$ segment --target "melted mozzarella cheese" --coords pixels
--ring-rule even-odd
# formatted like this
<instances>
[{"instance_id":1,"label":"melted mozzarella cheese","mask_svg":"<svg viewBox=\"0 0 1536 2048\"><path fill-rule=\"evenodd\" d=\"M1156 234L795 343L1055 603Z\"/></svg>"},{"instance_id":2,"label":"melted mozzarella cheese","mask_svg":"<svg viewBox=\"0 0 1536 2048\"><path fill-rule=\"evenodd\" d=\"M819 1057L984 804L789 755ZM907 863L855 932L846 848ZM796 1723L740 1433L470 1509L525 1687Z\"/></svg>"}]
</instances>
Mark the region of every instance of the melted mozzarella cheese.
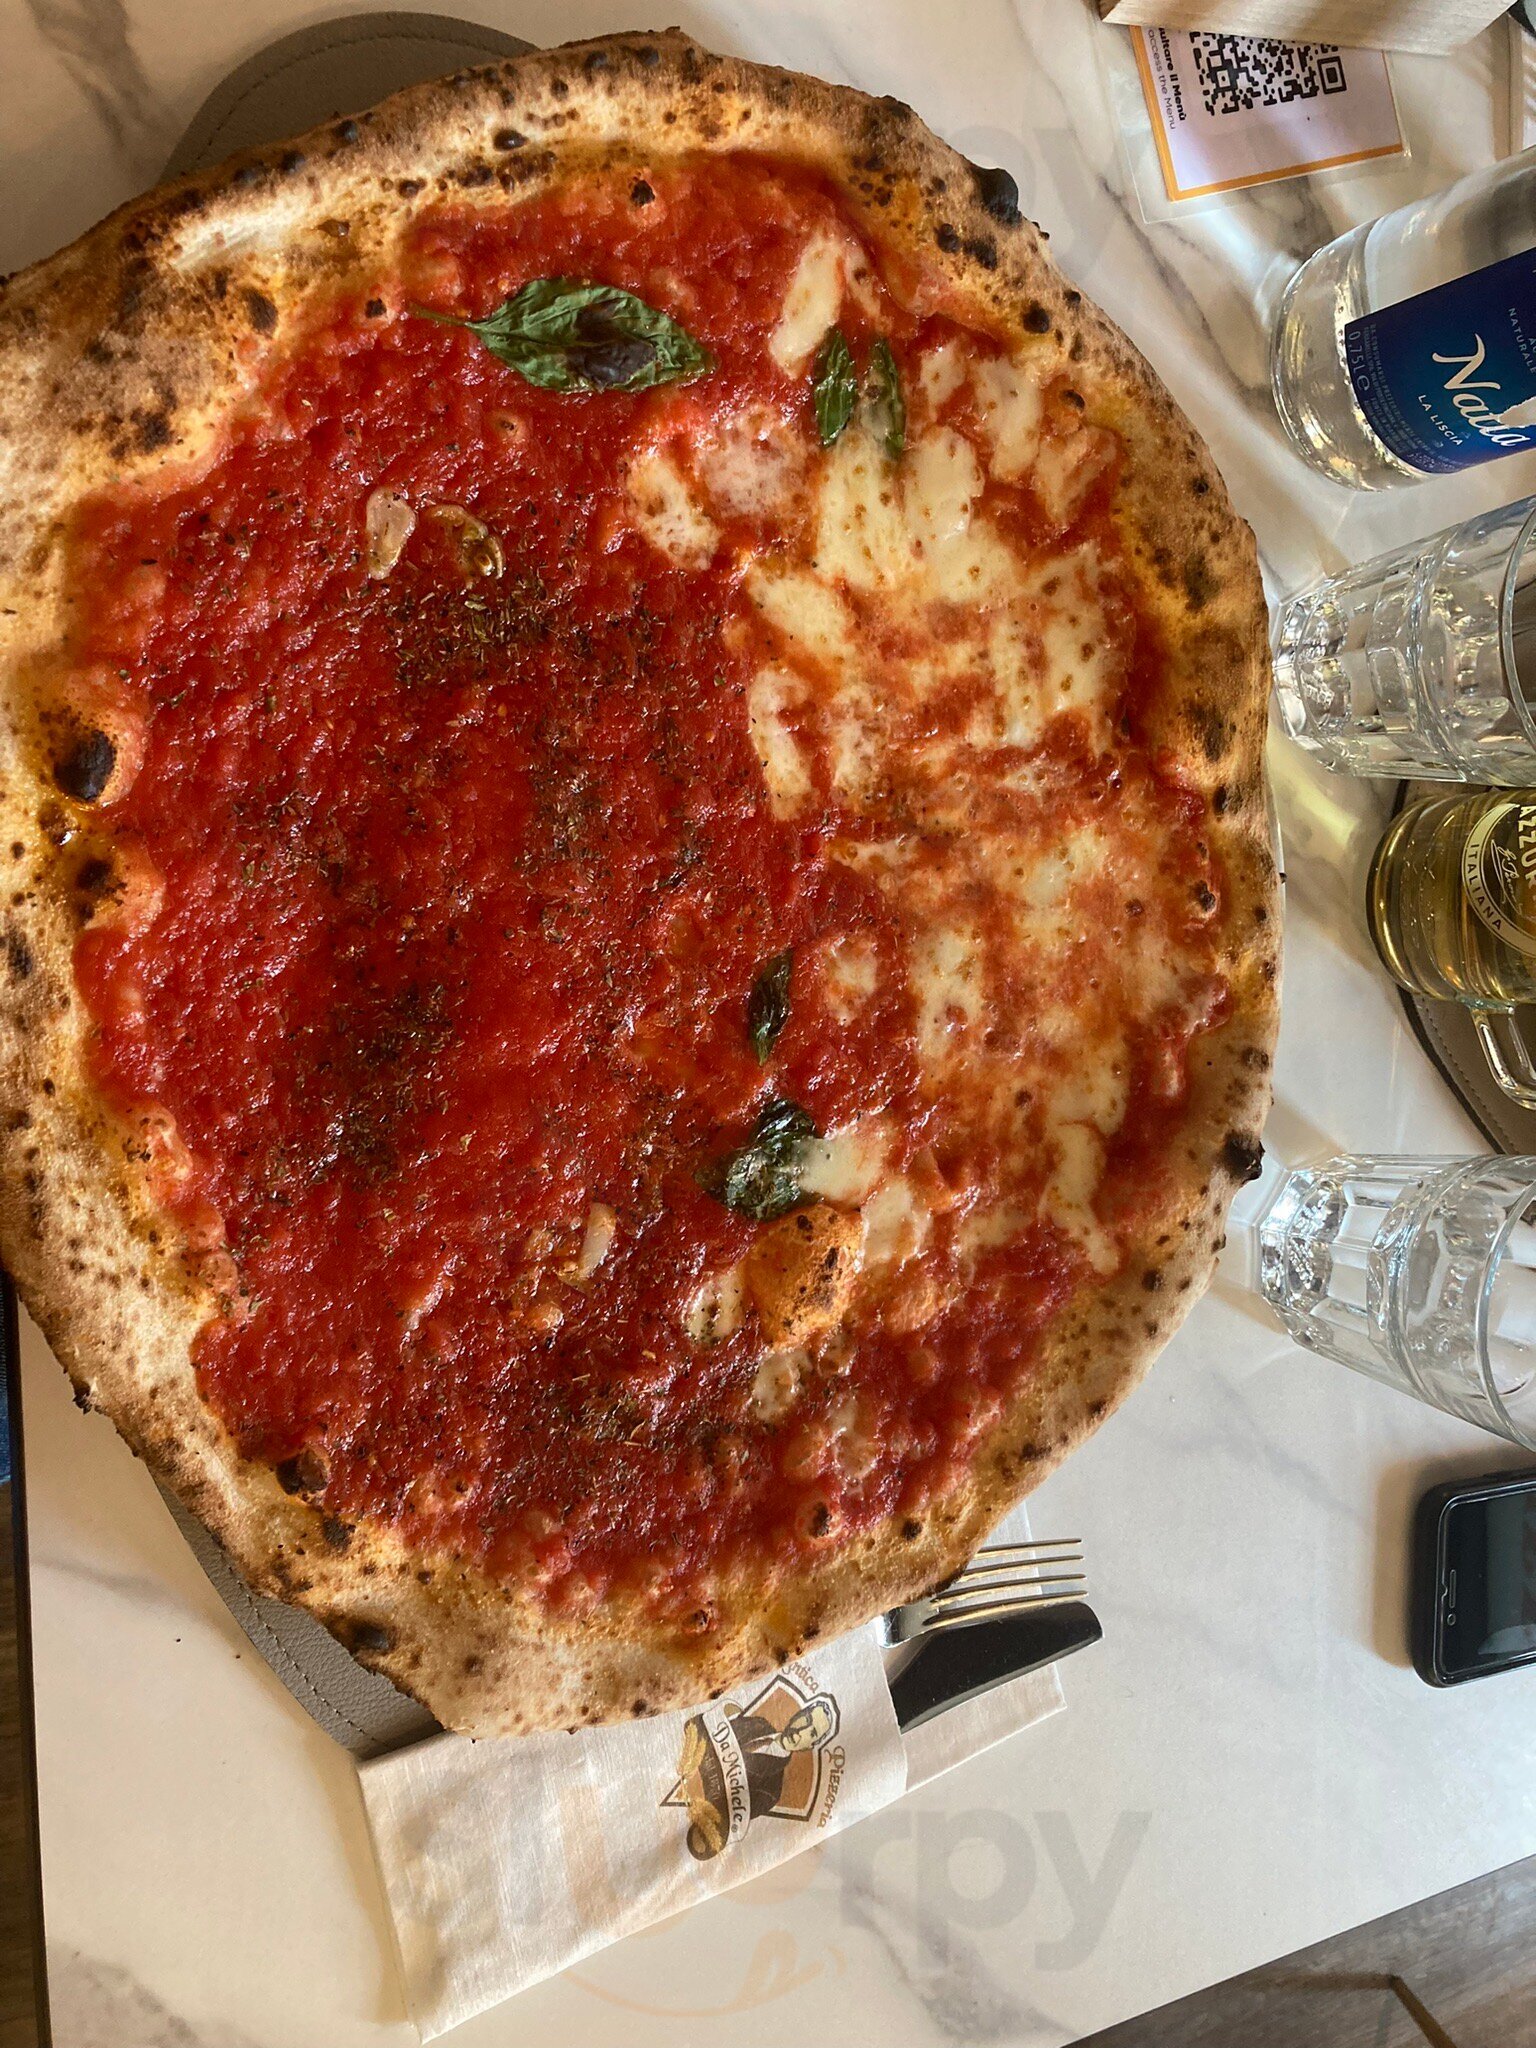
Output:
<instances>
[{"instance_id":1,"label":"melted mozzarella cheese","mask_svg":"<svg viewBox=\"0 0 1536 2048\"><path fill-rule=\"evenodd\" d=\"M931 1234L932 1216L927 1205L909 1180L899 1174L882 1183L867 1201L864 1208L865 1234L864 1254L866 1266L898 1265L921 1254Z\"/></svg>"},{"instance_id":2,"label":"melted mozzarella cheese","mask_svg":"<svg viewBox=\"0 0 1536 2048\"><path fill-rule=\"evenodd\" d=\"M823 990L827 1006L836 1020L845 1025L851 1024L876 991L878 984L878 964L873 948L869 943L850 936L843 936L832 942L823 955Z\"/></svg>"},{"instance_id":3,"label":"melted mozzarella cheese","mask_svg":"<svg viewBox=\"0 0 1536 2048\"><path fill-rule=\"evenodd\" d=\"M1104 1171L1104 1149L1099 1134L1083 1122L1060 1122L1053 1131L1056 1160L1045 1189L1044 1206L1048 1218L1079 1243L1090 1264L1098 1272L1112 1271L1119 1260L1114 1240L1093 1211L1092 1201Z\"/></svg>"},{"instance_id":4,"label":"melted mozzarella cheese","mask_svg":"<svg viewBox=\"0 0 1536 2048\"><path fill-rule=\"evenodd\" d=\"M786 1415L799 1395L802 1377L809 1365L809 1356L802 1348L766 1352L758 1363L750 1395L751 1406L756 1417L765 1422L778 1421Z\"/></svg>"},{"instance_id":5,"label":"melted mozzarella cheese","mask_svg":"<svg viewBox=\"0 0 1536 2048\"><path fill-rule=\"evenodd\" d=\"M748 715L750 736L760 764L774 815L782 817L793 816L812 795L813 786L805 750L785 715L804 698L804 685L800 678L789 671L777 668L760 671L748 689Z\"/></svg>"},{"instance_id":6,"label":"melted mozzarella cheese","mask_svg":"<svg viewBox=\"0 0 1536 2048\"><path fill-rule=\"evenodd\" d=\"M991 469L996 476L1009 481L1020 481L1034 464L1040 443L1044 404L1043 390L1023 366L1005 357L976 363L971 372L981 423L992 451Z\"/></svg>"},{"instance_id":7,"label":"melted mozzarella cheese","mask_svg":"<svg viewBox=\"0 0 1536 2048\"><path fill-rule=\"evenodd\" d=\"M840 1205L854 1207L864 1203L878 1184L887 1160L893 1132L883 1118L865 1118L823 1138L810 1141L802 1148L800 1178L803 1191Z\"/></svg>"},{"instance_id":8,"label":"melted mozzarella cheese","mask_svg":"<svg viewBox=\"0 0 1536 2048\"><path fill-rule=\"evenodd\" d=\"M911 963L912 982L918 1001L918 1038L926 1057L942 1066L951 1058L954 1038L980 1019L986 998L984 963L979 933L926 920L914 942Z\"/></svg>"},{"instance_id":9,"label":"melted mozzarella cheese","mask_svg":"<svg viewBox=\"0 0 1536 2048\"><path fill-rule=\"evenodd\" d=\"M638 530L661 552L684 566L699 567L711 561L719 540L718 531L672 460L660 452L649 452L632 465L627 483L632 517Z\"/></svg>"},{"instance_id":10,"label":"melted mozzarella cheese","mask_svg":"<svg viewBox=\"0 0 1536 2048\"><path fill-rule=\"evenodd\" d=\"M774 413L755 410L726 425L719 438L701 451L700 469L708 497L728 512L748 518L768 518L790 502L803 486L807 449Z\"/></svg>"},{"instance_id":11,"label":"melted mozzarella cheese","mask_svg":"<svg viewBox=\"0 0 1536 2048\"><path fill-rule=\"evenodd\" d=\"M744 1291L742 1271L740 1265L706 1276L687 1305L683 1324L691 1342L702 1347L709 1346L731 1335L739 1326L742 1318Z\"/></svg>"},{"instance_id":12,"label":"melted mozzarella cheese","mask_svg":"<svg viewBox=\"0 0 1536 2048\"><path fill-rule=\"evenodd\" d=\"M831 666L853 662L856 652L851 615L838 592L816 576L803 570L754 564L746 578L748 594L764 616L800 652Z\"/></svg>"},{"instance_id":13,"label":"melted mozzarella cheese","mask_svg":"<svg viewBox=\"0 0 1536 2048\"><path fill-rule=\"evenodd\" d=\"M813 238L802 252L769 343L769 352L777 366L788 376L799 376L831 326L837 323L845 284L845 245L839 238L823 233Z\"/></svg>"},{"instance_id":14,"label":"melted mozzarella cheese","mask_svg":"<svg viewBox=\"0 0 1536 2048\"><path fill-rule=\"evenodd\" d=\"M937 412L965 381L966 371L965 360L958 341L952 337L944 340L924 353L919 364L916 382L917 390L924 405L931 414Z\"/></svg>"}]
</instances>

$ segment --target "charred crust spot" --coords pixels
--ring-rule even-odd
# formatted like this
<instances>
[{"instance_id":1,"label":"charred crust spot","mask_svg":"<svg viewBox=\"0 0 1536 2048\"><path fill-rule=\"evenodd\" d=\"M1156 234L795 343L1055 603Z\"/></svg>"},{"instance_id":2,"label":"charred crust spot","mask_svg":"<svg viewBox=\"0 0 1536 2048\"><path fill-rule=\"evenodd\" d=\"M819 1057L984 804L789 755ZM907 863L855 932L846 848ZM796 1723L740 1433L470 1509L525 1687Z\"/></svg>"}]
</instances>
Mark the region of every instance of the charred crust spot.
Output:
<instances>
[{"instance_id":1,"label":"charred crust spot","mask_svg":"<svg viewBox=\"0 0 1536 2048\"><path fill-rule=\"evenodd\" d=\"M469 167L459 174L459 183L466 188L483 186L493 181L495 174L492 168L485 164L478 164Z\"/></svg>"},{"instance_id":2,"label":"charred crust spot","mask_svg":"<svg viewBox=\"0 0 1536 2048\"><path fill-rule=\"evenodd\" d=\"M416 178L409 178L400 180L397 189L402 197L413 197L419 195L424 188L424 181Z\"/></svg>"},{"instance_id":3,"label":"charred crust spot","mask_svg":"<svg viewBox=\"0 0 1536 2048\"><path fill-rule=\"evenodd\" d=\"M647 44L637 48L634 53L636 60L644 68L653 70L660 62L660 51L656 46Z\"/></svg>"},{"instance_id":4,"label":"charred crust spot","mask_svg":"<svg viewBox=\"0 0 1536 2048\"><path fill-rule=\"evenodd\" d=\"M116 749L110 738L97 728L88 728L78 736L69 750L55 765L55 781L64 793L79 802L93 803L99 799L109 782L116 762Z\"/></svg>"},{"instance_id":5,"label":"charred crust spot","mask_svg":"<svg viewBox=\"0 0 1536 2048\"><path fill-rule=\"evenodd\" d=\"M1070 288L1065 293L1065 302L1068 307L1074 309L1082 303L1082 295L1076 288Z\"/></svg>"},{"instance_id":6,"label":"charred crust spot","mask_svg":"<svg viewBox=\"0 0 1536 2048\"><path fill-rule=\"evenodd\" d=\"M322 1448L309 1444L294 1456L279 1463L275 1468L279 1483L288 1494L317 1493L325 1487L330 1477L329 1462Z\"/></svg>"},{"instance_id":7,"label":"charred crust spot","mask_svg":"<svg viewBox=\"0 0 1536 2048\"><path fill-rule=\"evenodd\" d=\"M1189 557L1184 566L1182 580L1186 596L1193 612L1200 612L1218 592L1219 586L1204 554L1197 553Z\"/></svg>"},{"instance_id":8,"label":"charred crust spot","mask_svg":"<svg viewBox=\"0 0 1536 2048\"><path fill-rule=\"evenodd\" d=\"M1108 1412L1108 1402L1102 1398L1097 1398L1086 1404L1086 1413L1092 1423L1099 1423ZM1155 1324L1149 1328L1155 1334Z\"/></svg>"},{"instance_id":9,"label":"charred crust spot","mask_svg":"<svg viewBox=\"0 0 1536 2048\"><path fill-rule=\"evenodd\" d=\"M989 236L979 236L967 240L964 245L966 253L985 270L991 271L997 269L999 258L996 242Z\"/></svg>"},{"instance_id":10,"label":"charred crust spot","mask_svg":"<svg viewBox=\"0 0 1536 2048\"><path fill-rule=\"evenodd\" d=\"M343 146L355 144L360 139L360 127L355 119L348 118L337 124L332 131L337 142Z\"/></svg>"},{"instance_id":11,"label":"charred crust spot","mask_svg":"<svg viewBox=\"0 0 1536 2048\"><path fill-rule=\"evenodd\" d=\"M599 49L589 52L584 61L584 67L589 75L609 69L611 60L607 52Z\"/></svg>"},{"instance_id":12,"label":"charred crust spot","mask_svg":"<svg viewBox=\"0 0 1536 2048\"><path fill-rule=\"evenodd\" d=\"M826 1534L831 1522L830 1509L825 1502L819 1501L814 1504L809 1513L807 1525L810 1535L818 1538Z\"/></svg>"},{"instance_id":13,"label":"charred crust spot","mask_svg":"<svg viewBox=\"0 0 1536 2048\"><path fill-rule=\"evenodd\" d=\"M236 187L248 188L259 182L263 175L263 166L257 163L248 163L239 167L233 174L232 182Z\"/></svg>"},{"instance_id":14,"label":"charred crust spot","mask_svg":"<svg viewBox=\"0 0 1536 2048\"><path fill-rule=\"evenodd\" d=\"M1021 317L1022 324L1027 332L1044 335L1051 330L1051 317L1048 309L1035 301L1025 309Z\"/></svg>"},{"instance_id":15,"label":"charred crust spot","mask_svg":"<svg viewBox=\"0 0 1536 2048\"><path fill-rule=\"evenodd\" d=\"M141 452L148 454L167 446L173 438L171 423L167 412L163 407L150 411L138 409L131 415L136 431L137 444Z\"/></svg>"},{"instance_id":16,"label":"charred crust spot","mask_svg":"<svg viewBox=\"0 0 1536 2048\"><path fill-rule=\"evenodd\" d=\"M350 1545L353 1531L350 1525L337 1517L326 1515L322 1517L321 1530L322 1537L328 1548L336 1552L345 1552Z\"/></svg>"},{"instance_id":17,"label":"charred crust spot","mask_svg":"<svg viewBox=\"0 0 1536 2048\"><path fill-rule=\"evenodd\" d=\"M252 328L259 333L270 334L276 330L278 316L275 302L264 293L252 287L243 288L241 296Z\"/></svg>"},{"instance_id":18,"label":"charred crust spot","mask_svg":"<svg viewBox=\"0 0 1536 2048\"><path fill-rule=\"evenodd\" d=\"M462 1671L467 1677L476 1675L483 1669L483 1660L479 1655L471 1653L462 1660Z\"/></svg>"},{"instance_id":19,"label":"charred crust spot","mask_svg":"<svg viewBox=\"0 0 1536 2048\"><path fill-rule=\"evenodd\" d=\"M1220 1156L1222 1166L1239 1184L1258 1179L1262 1169L1262 1145L1256 1137L1234 1131L1228 1133L1223 1143Z\"/></svg>"},{"instance_id":20,"label":"charred crust spot","mask_svg":"<svg viewBox=\"0 0 1536 2048\"><path fill-rule=\"evenodd\" d=\"M89 1390L83 1385L76 1383L72 1385L71 1393L74 1404L82 1413L93 1413L93 1401Z\"/></svg>"},{"instance_id":21,"label":"charred crust spot","mask_svg":"<svg viewBox=\"0 0 1536 2048\"><path fill-rule=\"evenodd\" d=\"M1270 1067L1270 1055L1259 1047L1247 1047L1242 1054L1243 1063L1253 1070L1263 1072Z\"/></svg>"},{"instance_id":22,"label":"charred crust spot","mask_svg":"<svg viewBox=\"0 0 1536 2048\"><path fill-rule=\"evenodd\" d=\"M916 1541L922 1534L922 1524L918 1519L909 1517L902 1523L900 1532L902 1540L909 1542Z\"/></svg>"},{"instance_id":23,"label":"charred crust spot","mask_svg":"<svg viewBox=\"0 0 1536 2048\"><path fill-rule=\"evenodd\" d=\"M1147 1268L1141 1276L1141 1285L1144 1290L1150 1293L1160 1292L1164 1284L1164 1277L1161 1271L1155 1268Z\"/></svg>"},{"instance_id":24,"label":"charred crust spot","mask_svg":"<svg viewBox=\"0 0 1536 2048\"><path fill-rule=\"evenodd\" d=\"M1021 1463L1032 1464L1047 1456L1046 1447L1034 1440L1026 1440L1018 1446L1016 1455Z\"/></svg>"},{"instance_id":25,"label":"charred crust spot","mask_svg":"<svg viewBox=\"0 0 1536 2048\"><path fill-rule=\"evenodd\" d=\"M7 1120L7 1128L14 1132L19 1132L31 1128L33 1121L31 1114L23 1108L11 1113Z\"/></svg>"},{"instance_id":26,"label":"charred crust spot","mask_svg":"<svg viewBox=\"0 0 1536 2048\"><path fill-rule=\"evenodd\" d=\"M555 77L550 81L549 90L552 97L558 100L562 100L569 96L569 82L560 77Z\"/></svg>"},{"instance_id":27,"label":"charred crust spot","mask_svg":"<svg viewBox=\"0 0 1536 2048\"><path fill-rule=\"evenodd\" d=\"M653 188L644 178L634 180L630 193L631 202L638 206L644 206L651 203L655 196Z\"/></svg>"},{"instance_id":28,"label":"charred crust spot","mask_svg":"<svg viewBox=\"0 0 1536 2048\"><path fill-rule=\"evenodd\" d=\"M935 240L939 248L947 254L957 253L961 247L961 238L957 230L948 222L940 222L935 229Z\"/></svg>"},{"instance_id":29,"label":"charred crust spot","mask_svg":"<svg viewBox=\"0 0 1536 2048\"><path fill-rule=\"evenodd\" d=\"M1211 798L1212 808L1216 815L1224 815L1230 806L1231 794L1226 784L1220 784L1213 790Z\"/></svg>"},{"instance_id":30,"label":"charred crust spot","mask_svg":"<svg viewBox=\"0 0 1536 2048\"><path fill-rule=\"evenodd\" d=\"M393 1641L393 1634L386 1626L373 1622L357 1622L352 1625L350 1632L351 1645L354 1650L374 1654L383 1654L391 1648Z\"/></svg>"},{"instance_id":31,"label":"charred crust spot","mask_svg":"<svg viewBox=\"0 0 1536 2048\"><path fill-rule=\"evenodd\" d=\"M99 854L86 856L75 873L75 888L89 910L111 892L115 884L114 870L109 859Z\"/></svg>"},{"instance_id":32,"label":"charred crust spot","mask_svg":"<svg viewBox=\"0 0 1536 2048\"><path fill-rule=\"evenodd\" d=\"M1010 227L1018 225L1022 217L1018 201L1017 183L1010 173L1001 167L972 165L972 173L980 201L986 211L1002 225Z\"/></svg>"},{"instance_id":33,"label":"charred crust spot","mask_svg":"<svg viewBox=\"0 0 1536 2048\"><path fill-rule=\"evenodd\" d=\"M494 149L503 152L509 152L523 147L528 138L515 128L505 127L496 131L492 139Z\"/></svg>"},{"instance_id":34,"label":"charred crust spot","mask_svg":"<svg viewBox=\"0 0 1536 2048\"><path fill-rule=\"evenodd\" d=\"M1190 707L1189 716L1191 727L1208 760L1214 764L1223 757L1232 743L1234 728L1231 720L1225 711L1210 703L1195 703Z\"/></svg>"},{"instance_id":35,"label":"charred crust spot","mask_svg":"<svg viewBox=\"0 0 1536 2048\"><path fill-rule=\"evenodd\" d=\"M1202 497L1208 494L1211 488L1209 480L1205 476L1197 475L1192 483L1192 491L1195 496Z\"/></svg>"},{"instance_id":36,"label":"charred crust spot","mask_svg":"<svg viewBox=\"0 0 1536 2048\"><path fill-rule=\"evenodd\" d=\"M286 175L293 175L303 168L306 162L305 153L296 149L291 149L284 152L279 161L279 170Z\"/></svg>"},{"instance_id":37,"label":"charred crust spot","mask_svg":"<svg viewBox=\"0 0 1536 2048\"><path fill-rule=\"evenodd\" d=\"M29 978L34 970L34 962L30 947L19 931L11 930L6 933L4 943L7 966L13 982L22 982Z\"/></svg>"},{"instance_id":38,"label":"charred crust spot","mask_svg":"<svg viewBox=\"0 0 1536 2048\"><path fill-rule=\"evenodd\" d=\"M1202 881L1195 886L1193 893L1194 899L1200 910L1208 914L1216 908L1217 898L1215 893L1208 884Z\"/></svg>"},{"instance_id":39,"label":"charred crust spot","mask_svg":"<svg viewBox=\"0 0 1536 2048\"><path fill-rule=\"evenodd\" d=\"M631 1713L634 1718L641 1718L647 1716L651 1710L648 1702L643 1699L636 1699L631 1706Z\"/></svg>"},{"instance_id":40,"label":"charred crust spot","mask_svg":"<svg viewBox=\"0 0 1536 2048\"><path fill-rule=\"evenodd\" d=\"M385 302L377 298L371 298L365 302L364 311L366 317L372 319L381 318L385 311Z\"/></svg>"}]
</instances>

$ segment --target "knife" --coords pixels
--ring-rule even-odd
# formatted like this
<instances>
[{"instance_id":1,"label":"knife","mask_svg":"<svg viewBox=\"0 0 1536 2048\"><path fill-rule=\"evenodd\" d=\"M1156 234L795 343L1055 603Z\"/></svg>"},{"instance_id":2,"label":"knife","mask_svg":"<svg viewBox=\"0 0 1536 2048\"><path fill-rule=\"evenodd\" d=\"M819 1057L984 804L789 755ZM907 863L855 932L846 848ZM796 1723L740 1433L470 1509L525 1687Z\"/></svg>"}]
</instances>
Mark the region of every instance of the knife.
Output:
<instances>
[{"instance_id":1,"label":"knife","mask_svg":"<svg viewBox=\"0 0 1536 2048\"><path fill-rule=\"evenodd\" d=\"M1102 1639L1102 1624L1085 1602L1066 1602L1040 1611L971 1626L934 1632L921 1640L915 1654L889 1682L899 1727L904 1731L915 1728L1005 1682L1047 1665Z\"/></svg>"},{"instance_id":2,"label":"knife","mask_svg":"<svg viewBox=\"0 0 1536 2048\"><path fill-rule=\"evenodd\" d=\"M0 1746L0 1814L6 1822L0 1838L0 1887L12 1903L8 1950L0 1959L0 2038L24 2048L47 2048L51 2040L44 1952L22 1443L17 1300L9 1280L0 1273L0 1578L9 1581L14 1605L14 1638L9 1644L0 1637L0 1724L14 1728L16 1737ZM7 1476L9 1480L9 1514L4 1513Z\"/></svg>"}]
</instances>

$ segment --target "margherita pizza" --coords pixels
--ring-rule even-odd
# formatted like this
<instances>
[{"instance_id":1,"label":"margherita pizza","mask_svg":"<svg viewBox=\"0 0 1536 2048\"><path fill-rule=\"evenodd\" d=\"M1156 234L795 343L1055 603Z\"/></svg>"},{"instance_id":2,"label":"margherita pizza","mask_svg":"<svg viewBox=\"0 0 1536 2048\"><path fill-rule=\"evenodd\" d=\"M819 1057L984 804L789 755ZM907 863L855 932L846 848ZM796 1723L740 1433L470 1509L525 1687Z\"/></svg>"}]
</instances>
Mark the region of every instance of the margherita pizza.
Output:
<instances>
[{"instance_id":1,"label":"margherita pizza","mask_svg":"<svg viewBox=\"0 0 1536 2048\"><path fill-rule=\"evenodd\" d=\"M1255 550L1196 436L1136 352L1056 271L1003 175L969 166L898 104L713 56L672 34L615 37L466 73L148 196L0 294L0 856L5 864L0 1061L4 1259L78 1387L209 1526L256 1587L300 1603L457 1729L507 1732L641 1715L701 1698L942 1579L1131 1386L1207 1278L1229 1194L1255 1164L1275 1022L1277 937L1261 767L1268 662Z\"/></svg>"}]
</instances>

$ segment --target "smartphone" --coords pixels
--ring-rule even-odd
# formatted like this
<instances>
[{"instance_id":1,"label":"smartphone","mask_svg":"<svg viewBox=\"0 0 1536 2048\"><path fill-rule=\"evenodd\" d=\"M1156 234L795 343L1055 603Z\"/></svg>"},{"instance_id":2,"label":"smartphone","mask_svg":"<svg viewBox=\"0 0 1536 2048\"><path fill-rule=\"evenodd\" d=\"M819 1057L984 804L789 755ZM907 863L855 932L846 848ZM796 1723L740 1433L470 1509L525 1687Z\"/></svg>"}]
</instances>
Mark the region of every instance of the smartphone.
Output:
<instances>
[{"instance_id":1,"label":"smartphone","mask_svg":"<svg viewBox=\"0 0 1536 2048\"><path fill-rule=\"evenodd\" d=\"M1421 1677L1431 1685L1448 1686L1536 1662L1536 1467L1439 1485L1424 1495L1416 1512L1412 1632L1413 1661Z\"/></svg>"}]
</instances>

